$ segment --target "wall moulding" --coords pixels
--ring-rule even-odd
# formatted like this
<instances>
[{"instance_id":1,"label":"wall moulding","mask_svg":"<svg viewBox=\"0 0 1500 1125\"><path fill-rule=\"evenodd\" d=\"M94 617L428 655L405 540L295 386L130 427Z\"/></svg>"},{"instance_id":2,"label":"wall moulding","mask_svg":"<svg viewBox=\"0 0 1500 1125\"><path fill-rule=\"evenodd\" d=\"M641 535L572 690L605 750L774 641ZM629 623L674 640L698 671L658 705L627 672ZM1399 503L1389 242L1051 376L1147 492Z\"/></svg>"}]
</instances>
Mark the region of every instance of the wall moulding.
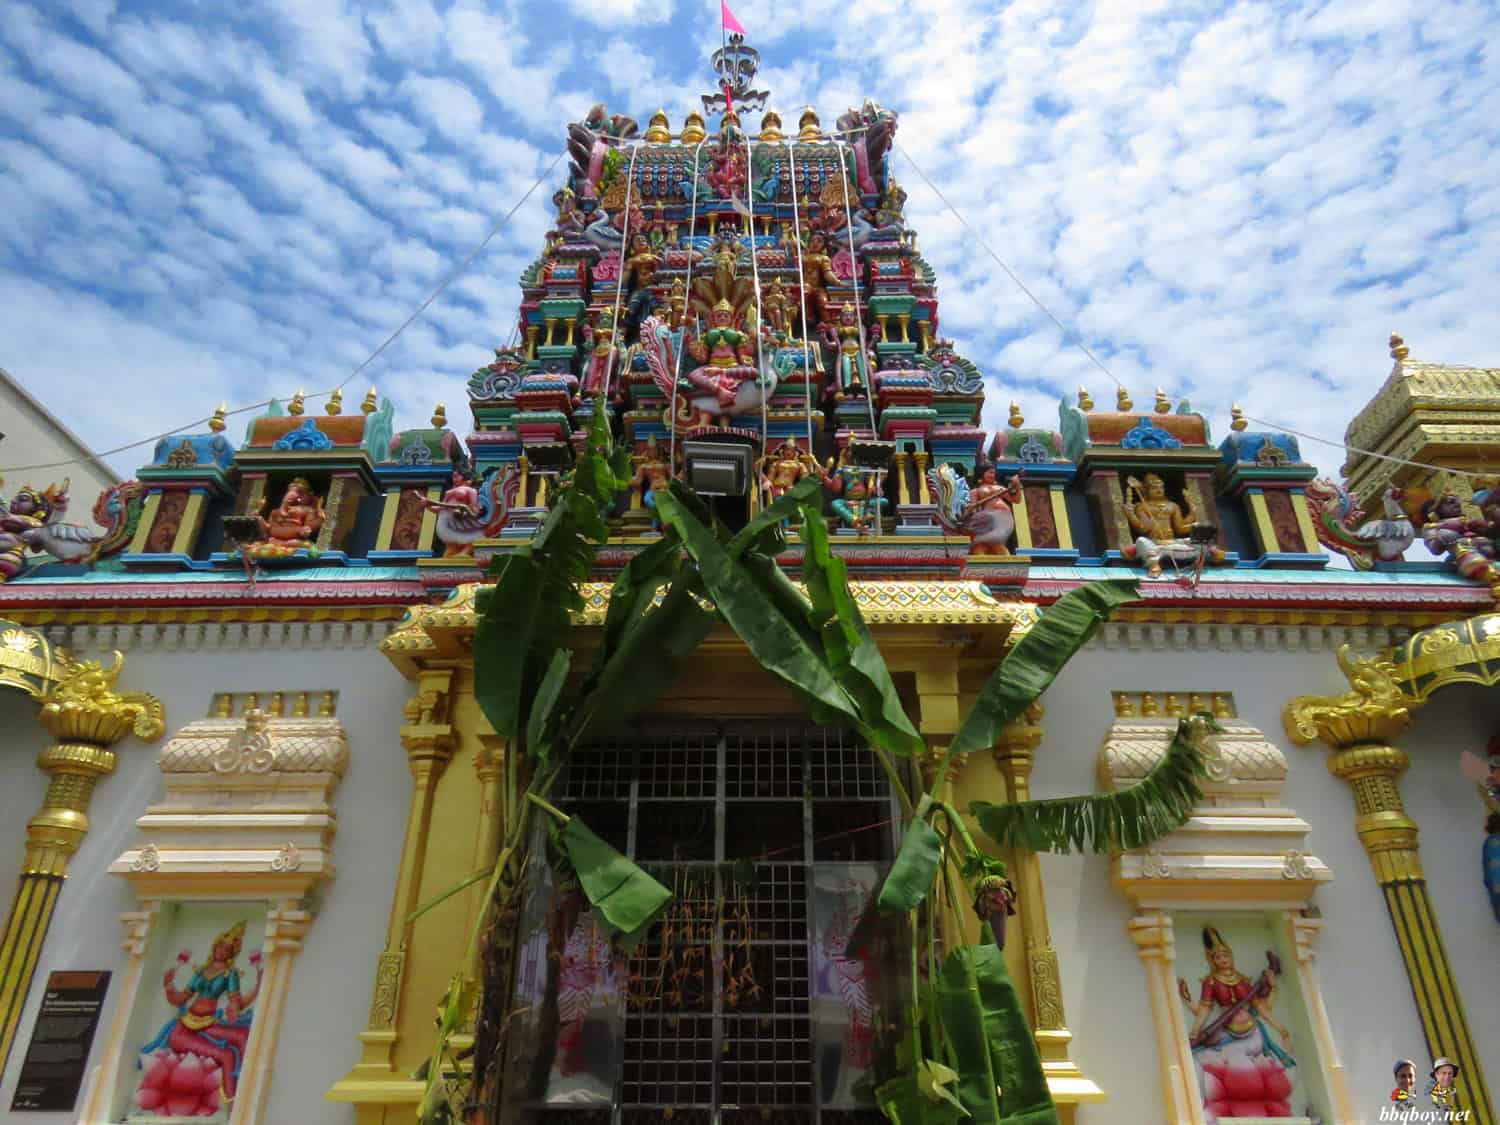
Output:
<instances>
[{"instance_id":1,"label":"wall moulding","mask_svg":"<svg viewBox=\"0 0 1500 1125\"><path fill-rule=\"evenodd\" d=\"M364 650L376 648L394 626L393 620L320 621L294 621L157 623L149 622L49 625L45 631L50 642L76 653L106 653L114 650L150 652L233 652L241 650Z\"/></svg>"}]
</instances>

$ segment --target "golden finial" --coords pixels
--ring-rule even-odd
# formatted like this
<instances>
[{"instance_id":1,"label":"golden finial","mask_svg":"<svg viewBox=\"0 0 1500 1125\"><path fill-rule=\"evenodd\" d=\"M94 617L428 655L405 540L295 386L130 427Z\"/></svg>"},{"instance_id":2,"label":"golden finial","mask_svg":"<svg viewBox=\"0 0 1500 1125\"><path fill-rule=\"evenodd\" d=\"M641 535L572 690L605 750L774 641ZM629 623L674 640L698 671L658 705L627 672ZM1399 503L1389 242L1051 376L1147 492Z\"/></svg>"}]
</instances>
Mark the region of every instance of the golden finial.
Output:
<instances>
[{"instance_id":1,"label":"golden finial","mask_svg":"<svg viewBox=\"0 0 1500 1125\"><path fill-rule=\"evenodd\" d=\"M1248 423L1239 404L1233 403L1231 409L1231 422L1230 427L1233 432L1242 432L1247 429Z\"/></svg>"},{"instance_id":2,"label":"golden finial","mask_svg":"<svg viewBox=\"0 0 1500 1125\"><path fill-rule=\"evenodd\" d=\"M444 404L439 403L435 406L431 421L432 427L440 429L446 427L447 423L445 408Z\"/></svg>"},{"instance_id":3,"label":"golden finial","mask_svg":"<svg viewBox=\"0 0 1500 1125\"><path fill-rule=\"evenodd\" d=\"M330 416L336 416L341 413L342 405L342 394L341 389L336 388L332 393L328 402L325 407L325 412Z\"/></svg>"},{"instance_id":4,"label":"golden finial","mask_svg":"<svg viewBox=\"0 0 1500 1125\"><path fill-rule=\"evenodd\" d=\"M1115 716L1122 718L1135 717L1137 713L1135 704L1129 693L1121 692L1115 692L1114 697Z\"/></svg>"},{"instance_id":5,"label":"golden finial","mask_svg":"<svg viewBox=\"0 0 1500 1125\"><path fill-rule=\"evenodd\" d=\"M1155 392L1155 398L1154 409L1156 413L1161 414L1169 413L1171 408L1171 404L1163 388L1158 387Z\"/></svg>"},{"instance_id":6,"label":"golden finial","mask_svg":"<svg viewBox=\"0 0 1500 1125\"><path fill-rule=\"evenodd\" d=\"M1024 419L1017 401L1011 400L1009 407L1009 416L1008 423L1011 428L1020 428L1024 423Z\"/></svg>"},{"instance_id":7,"label":"golden finial","mask_svg":"<svg viewBox=\"0 0 1500 1125\"><path fill-rule=\"evenodd\" d=\"M686 145L695 145L704 140L707 134L704 119L700 113L695 110L688 113L680 138L681 142Z\"/></svg>"},{"instance_id":8,"label":"golden finial","mask_svg":"<svg viewBox=\"0 0 1500 1125\"><path fill-rule=\"evenodd\" d=\"M651 117L644 138L648 143L663 144L670 142L670 131L669 120L664 110L659 108Z\"/></svg>"},{"instance_id":9,"label":"golden finial","mask_svg":"<svg viewBox=\"0 0 1500 1125\"><path fill-rule=\"evenodd\" d=\"M221 402L215 411L208 423L210 430L215 433L222 433L226 427L227 404Z\"/></svg>"},{"instance_id":10,"label":"golden finial","mask_svg":"<svg viewBox=\"0 0 1500 1125\"><path fill-rule=\"evenodd\" d=\"M1406 346L1402 337L1396 333L1392 333L1389 338L1390 357L1398 362L1404 361L1409 356L1409 350Z\"/></svg>"},{"instance_id":11,"label":"golden finial","mask_svg":"<svg viewBox=\"0 0 1500 1125\"><path fill-rule=\"evenodd\" d=\"M1128 392L1124 386L1120 386L1117 391L1117 409L1122 412L1130 411L1134 406Z\"/></svg>"},{"instance_id":12,"label":"golden finial","mask_svg":"<svg viewBox=\"0 0 1500 1125\"><path fill-rule=\"evenodd\" d=\"M1157 699L1154 693L1146 692L1141 695L1141 701L1140 714L1144 717L1153 717L1159 714L1160 710Z\"/></svg>"},{"instance_id":13,"label":"golden finial","mask_svg":"<svg viewBox=\"0 0 1500 1125\"><path fill-rule=\"evenodd\" d=\"M1088 412L1092 410L1094 406L1094 402L1086 387L1080 386L1078 392L1078 406L1081 411Z\"/></svg>"},{"instance_id":14,"label":"golden finial","mask_svg":"<svg viewBox=\"0 0 1500 1125\"><path fill-rule=\"evenodd\" d=\"M305 393L302 389L299 389L291 400L288 406L288 414L295 416L299 416L303 414L305 409L304 403Z\"/></svg>"},{"instance_id":15,"label":"golden finial","mask_svg":"<svg viewBox=\"0 0 1500 1125\"><path fill-rule=\"evenodd\" d=\"M799 132L798 139L799 143L816 143L822 139L819 118L813 107L809 106L804 109L799 119Z\"/></svg>"},{"instance_id":16,"label":"golden finial","mask_svg":"<svg viewBox=\"0 0 1500 1125\"><path fill-rule=\"evenodd\" d=\"M374 413L378 408L377 390L372 386L365 396L361 406L361 412L367 415Z\"/></svg>"},{"instance_id":17,"label":"golden finial","mask_svg":"<svg viewBox=\"0 0 1500 1125\"><path fill-rule=\"evenodd\" d=\"M766 111L762 118L761 129L758 139L763 142L778 142L783 140L782 123L779 113L772 109Z\"/></svg>"}]
</instances>

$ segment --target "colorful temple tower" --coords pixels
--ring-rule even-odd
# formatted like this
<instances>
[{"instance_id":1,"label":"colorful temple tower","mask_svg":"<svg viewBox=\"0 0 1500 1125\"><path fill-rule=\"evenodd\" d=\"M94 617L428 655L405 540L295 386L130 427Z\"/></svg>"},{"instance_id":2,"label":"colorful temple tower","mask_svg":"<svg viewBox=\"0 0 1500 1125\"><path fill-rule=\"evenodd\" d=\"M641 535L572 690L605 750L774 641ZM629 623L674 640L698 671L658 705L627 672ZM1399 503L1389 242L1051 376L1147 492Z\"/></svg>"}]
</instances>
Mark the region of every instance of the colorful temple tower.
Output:
<instances>
[{"instance_id":1,"label":"colorful temple tower","mask_svg":"<svg viewBox=\"0 0 1500 1125\"><path fill-rule=\"evenodd\" d=\"M799 697L712 615L669 686L631 721L577 749L547 799L673 890L673 903L634 950L604 939L563 867L535 861L514 876L526 890L480 954L465 939L486 908L483 878L519 817L513 782L528 765L486 717L475 653L492 563L524 556L590 456L590 425L602 420L628 461L568 635L584 657L604 643L613 581L660 540L662 491L681 479L703 498L706 519L735 528L813 479L835 529L830 545L922 747L904 772L980 833L972 804L1116 792L1153 775L1187 715L1217 723L1200 794L1184 824L1146 846L1066 859L1003 847L1017 911L1002 949L1017 1017L983 1036L995 1075L1040 1068L1044 1121L1134 1125L1340 1125L1386 1119L1395 1061L1415 1058L1417 1107L1447 1058L1457 1107L1496 1125L1490 1087L1500 1010L1485 1000L1500 947L1500 757L1488 753L1500 721L1500 619L1493 611L1500 510L1480 473L1499 453L1495 372L1415 363L1393 339L1394 372L1349 428L1348 485L1320 480L1293 435L1250 429L1236 407L1217 441L1211 409L1119 391L1110 410L1082 391L1050 420L982 428L984 395L1005 390L941 330L938 279L918 250L891 161L898 116L871 101L825 124L810 106L790 129L753 85L759 56L736 35L714 58L725 83L677 125L660 109L646 123L599 108L566 129L571 166L540 256L520 277L520 337L468 378L470 423L440 407L405 430L373 389L356 412L294 396L230 440L223 424L165 440L137 477L100 498L93 529L66 522L66 486L17 489L0 507L0 710L6 733L0 838L19 874L0 940L0 1109L86 1125L392 1125L413 1122L433 1076L433 1026L453 980L510 1002L503 1035L470 1010L436 1064L457 1119L512 1122L874 1125L908 994L933 982L868 916L901 842L902 809L870 750L840 725L815 725ZM1070 593L1119 576L1140 580L1140 599L1117 612L1036 703L941 780L936 767L993 670ZM775 568L796 588L815 546L790 526ZM989 939L967 903L925 950ZM493 1099L470 1106L464 1084L480 1051L492 1052ZM943 1071L928 1069L930 1117L944 1120ZM641 653L641 682L671 653Z\"/></svg>"}]
</instances>

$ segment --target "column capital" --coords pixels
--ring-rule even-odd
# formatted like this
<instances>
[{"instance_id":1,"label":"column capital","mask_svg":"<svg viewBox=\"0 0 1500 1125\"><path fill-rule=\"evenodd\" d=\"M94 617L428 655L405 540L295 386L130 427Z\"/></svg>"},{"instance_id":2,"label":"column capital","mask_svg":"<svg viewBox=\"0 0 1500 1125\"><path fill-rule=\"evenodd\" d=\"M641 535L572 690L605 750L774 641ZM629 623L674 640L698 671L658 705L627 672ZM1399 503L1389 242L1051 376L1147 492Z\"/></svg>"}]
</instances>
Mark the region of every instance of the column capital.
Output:
<instances>
[{"instance_id":1,"label":"column capital","mask_svg":"<svg viewBox=\"0 0 1500 1125\"><path fill-rule=\"evenodd\" d=\"M1034 767L1035 753L1043 738L1044 733L1042 723L1044 712L1043 706L1038 702L1032 702L1019 718L1006 725L1000 733L992 750L992 755L997 766L1015 779L1026 780Z\"/></svg>"},{"instance_id":2,"label":"column capital","mask_svg":"<svg viewBox=\"0 0 1500 1125\"><path fill-rule=\"evenodd\" d=\"M451 669L424 669L418 676L416 693L404 703L403 714L406 722L400 729L400 738L414 776L421 782L423 773L440 772L452 757L456 741L450 713Z\"/></svg>"},{"instance_id":3,"label":"column capital","mask_svg":"<svg viewBox=\"0 0 1500 1125\"><path fill-rule=\"evenodd\" d=\"M1311 964L1316 958L1316 947L1325 923L1321 917L1311 917L1304 913L1290 913L1288 917L1290 933L1293 939L1296 959L1303 964Z\"/></svg>"},{"instance_id":4,"label":"column capital","mask_svg":"<svg viewBox=\"0 0 1500 1125\"><path fill-rule=\"evenodd\" d=\"M1399 684L1394 663L1380 657L1353 657L1349 645L1342 645L1338 653L1339 665L1352 689L1338 696L1296 696L1288 702L1283 713L1283 722L1289 738L1298 745L1307 745L1320 739L1336 750L1367 743L1390 743L1410 724L1411 709L1420 706L1420 702L1406 695Z\"/></svg>"},{"instance_id":5,"label":"column capital","mask_svg":"<svg viewBox=\"0 0 1500 1125\"><path fill-rule=\"evenodd\" d=\"M166 730L161 701L145 692L118 692L113 689L123 668L123 656L116 651L114 665L107 669L98 661L68 661L63 665L56 683L44 698L38 720L58 741L107 748L132 733L144 741L156 741Z\"/></svg>"},{"instance_id":6,"label":"column capital","mask_svg":"<svg viewBox=\"0 0 1500 1125\"><path fill-rule=\"evenodd\" d=\"M1128 923L1128 930L1137 947L1138 956L1144 960L1160 960L1168 962L1175 960L1175 943L1172 919L1164 911L1150 911L1135 915Z\"/></svg>"}]
</instances>

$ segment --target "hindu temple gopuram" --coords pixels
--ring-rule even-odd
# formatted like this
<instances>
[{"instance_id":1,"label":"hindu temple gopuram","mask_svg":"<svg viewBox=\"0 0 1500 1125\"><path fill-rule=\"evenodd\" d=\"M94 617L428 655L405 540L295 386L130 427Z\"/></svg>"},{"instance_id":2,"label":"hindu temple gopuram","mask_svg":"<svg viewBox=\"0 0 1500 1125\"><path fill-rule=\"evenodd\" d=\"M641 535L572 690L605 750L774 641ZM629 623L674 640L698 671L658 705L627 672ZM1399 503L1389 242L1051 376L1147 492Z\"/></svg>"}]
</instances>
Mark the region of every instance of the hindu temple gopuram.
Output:
<instances>
[{"instance_id":1,"label":"hindu temple gopuram","mask_svg":"<svg viewBox=\"0 0 1500 1125\"><path fill-rule=\"evenodd\" d=\"M478 1058L475 1004L458 1013L434 1076L434 1042L454 978L506 1006L489 1071L496 1101L433 1119L595 1125L873 1125L910 1030L946 1001L936 951L962 939L1000 947L1023 1021L985 1023L991 1103L1004 1107L1016 1059L1039 1058L1049 1110L982 1120L1090 1125L1354 1125L1390 1120L1499 1122L1489 1083L1500 1071L1500 524L1500 370L1421 361L1374 325L1365 404L1352 403L1343 482L1321 479L1294 435L1253 430L1237 408L1201 413L1150 388L1070 392L1056 417L981 427L986 374L944 330L939 288L892 172L899 113L878 104L778 114L755 84L757 55L736 35L714 59L723 83L698 106L628 116L599 107L565 131L571 170L555 188L555 223L520 282L517 346L477 340L467 406L402 420L376 390L278 403L246 425L171 436L89 512L69 511L65 479L10 480L0 507L0 856L17 873L0 937L0 1118L26 1124L404 1125ZM964 831L984 836L970 804L1113 794L1156 774L1185 719L1203 715L1205 771L1186 821L1144 847L1063 856L1005 846L1004 910L966 901L909 956L869 919L902 842L904 808L859 735L810 712L714 611L689 652L639 652L641 683L673 656L671 681L624 728L575 750L537 813L534 858L481 950L469 940L513 818L523 762L476 694L476 638L497 564L527 552L605 433L624 465L568 636L581 673L608 639L612 584L668 533L679 480L728 536L784 496L818 494L831 533L815 543L791 520L776 564L797 599L816 548L847 567L848 587L924 749L899 763L914 793L931 785ZM1140 584L1043 694L985 748L935 770L990 675L1070 592L1124 577ZM554 845L571 816L672 891L672 901L631 949L604 935ZM921 1064L905 1121L959 1121L974 1078L954 1054Z\"/></svg>"}]
</instances>

